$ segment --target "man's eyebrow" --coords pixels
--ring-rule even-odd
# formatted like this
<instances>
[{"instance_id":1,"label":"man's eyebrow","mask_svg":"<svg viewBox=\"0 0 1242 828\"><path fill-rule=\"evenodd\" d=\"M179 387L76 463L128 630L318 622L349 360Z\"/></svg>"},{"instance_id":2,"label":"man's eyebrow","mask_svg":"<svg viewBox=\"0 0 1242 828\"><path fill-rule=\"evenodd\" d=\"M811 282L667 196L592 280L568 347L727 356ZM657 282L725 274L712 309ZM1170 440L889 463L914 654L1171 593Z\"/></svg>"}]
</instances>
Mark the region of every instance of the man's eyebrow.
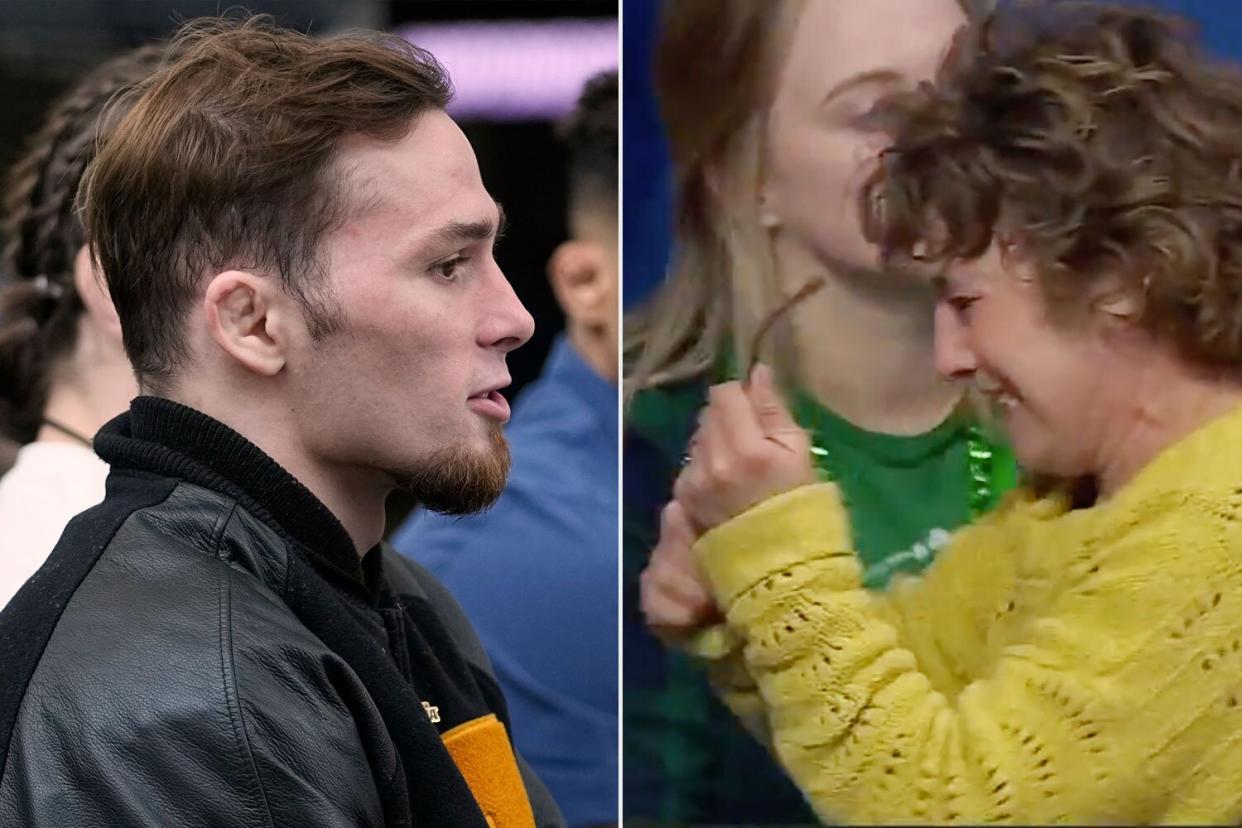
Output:
<instances>
[{"instance_id":1,"label":"man's eyebrow","mask_svg":"<svg viewBox=\"0 0 1242 828\"><path fill-rule=\"evenodd\" d=\"M877 69L855 74L834 85L824 97L822 105L826 105L838 97L859 87L874 84L883 84L887 85L897 83L903 80L903 76L898 72L891 69Z\"/></svg>"},{"instance_id":2,"label":"man's eyebrow","mask_svg":"<svg viewBox=\"0 0 1242 828\"><path fill-rule=\"evenodd\" d=\"M942 273L937 273L932 276L930 280L933 287L938 296L945 296L949 290L949 282L947 277Z\"/></svg>"},{"instance_id":3,"label":"man's eyebrow","mask_svg":"<svg viewBox=\"0 0 1242 828\"><path fill-rule=\"evenodd\" d=\"M449 245L458 244L464 242L474 242L486 240L494 237L498 238L503 234L505 226L505 214L502 206L499 202L495 202L498 216L498 220L485 219L467 222L451 222L433 231L432 237L438 244Z\"/></svg>"}]
</instances>

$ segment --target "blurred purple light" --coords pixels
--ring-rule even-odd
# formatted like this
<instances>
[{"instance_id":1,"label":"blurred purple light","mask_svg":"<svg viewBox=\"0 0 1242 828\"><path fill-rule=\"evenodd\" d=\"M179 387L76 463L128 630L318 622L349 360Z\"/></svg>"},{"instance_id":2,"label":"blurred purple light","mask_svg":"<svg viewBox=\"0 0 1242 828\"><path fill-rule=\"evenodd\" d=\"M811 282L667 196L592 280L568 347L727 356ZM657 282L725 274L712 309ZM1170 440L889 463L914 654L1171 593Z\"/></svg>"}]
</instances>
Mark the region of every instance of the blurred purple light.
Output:
<instances>
[{"instance_id":1,"label":"blurred purple light","mask_svg":"<svg viewBox=\"0 0 1242 828\"><path fill-rule=\"evenodd\" d=\"M563 19L543 21L460 22L412 25L397 30L398 36L432 53L449 71L457 96L448 111L456 118L500 121L559 118L573 107L587 78L618 66L618 29L616 20Z\"/></svg>"}]
</instances>

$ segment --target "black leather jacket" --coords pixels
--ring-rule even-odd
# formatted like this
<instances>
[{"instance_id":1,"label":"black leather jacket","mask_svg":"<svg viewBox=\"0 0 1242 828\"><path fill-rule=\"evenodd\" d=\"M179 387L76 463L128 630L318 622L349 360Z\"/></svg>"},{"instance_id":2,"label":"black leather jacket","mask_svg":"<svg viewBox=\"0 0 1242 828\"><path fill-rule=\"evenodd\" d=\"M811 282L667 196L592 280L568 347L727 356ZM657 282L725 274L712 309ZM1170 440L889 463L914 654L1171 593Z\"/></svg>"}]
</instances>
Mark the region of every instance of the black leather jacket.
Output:
<instances>
[{"instance_id":1,"label":"black leather jacket","mask_svg":"<svg viewBox=\"0 0 1242 828\"><path fill-rule=\"evenodd\" d=\"M49 561L0 615L0 826L380 826L389 825L483 825L477 804L438 737L451 722L454 704L471 716L492 713L506 719L484 650L450 595L423 570L386 550L373 550L362 563L335 554L339 538L306 490L237 434L191 410L164 401L135 401L133 424L129 414L105 428L95 445L113 463L106 500L73 521ZM549 794L519 758L520 770L537 826L564 824ZM438 692L449 721L434 725L419 697Z\"/></svg>"}]
</instances>

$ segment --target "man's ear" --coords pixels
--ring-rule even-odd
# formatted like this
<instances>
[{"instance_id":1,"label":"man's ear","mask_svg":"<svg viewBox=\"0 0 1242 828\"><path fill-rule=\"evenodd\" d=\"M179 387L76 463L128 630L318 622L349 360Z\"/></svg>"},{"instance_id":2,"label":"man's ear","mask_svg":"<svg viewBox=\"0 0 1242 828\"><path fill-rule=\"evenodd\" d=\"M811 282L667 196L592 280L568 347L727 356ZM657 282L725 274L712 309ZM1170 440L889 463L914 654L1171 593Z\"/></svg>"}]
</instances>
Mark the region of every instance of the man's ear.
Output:
<instances>
[{"instance_id":1,"label":"man's ear","mask_svg":"<svg viewBox=\"0 0 1242 828\"><path fill-rule=\"evenodd\" d=\"M219 347L247 369L262 376L274 376L282 370L286 361L287 331L284 326L287 314L284 303L273 302L272 291L276 289L270 280L247 271L230 270L218 274L211 279L205 291L203 305L210 334Z\"/></svg>"},{"instance_id":2,"label":"man's ear","mask_svg":"<svg viewBox=\"0 0 1242 828\"><path fill-rule=\"evenodd\" d=\"M598 326L606 323L617 311L611 305L605 270L607 263L606 252L600 243L582 240L570 240L559 245L549 261L548 272L552 288L563 311L572 322L588 326Z\"/></svg>"},{"instance_id":3,"label":"man's ear","mask_svg":"<svg viewBox=\"0 0 1242 828\"><path fill-rule=\"evenodd\" d=\"M96 268L88 246L83 245L74 257L73 266L73 275L74 287L83 304L87 315L95 326L120 345L122 337L119 319L103 274Z\"/></svg>"}]
</instances>

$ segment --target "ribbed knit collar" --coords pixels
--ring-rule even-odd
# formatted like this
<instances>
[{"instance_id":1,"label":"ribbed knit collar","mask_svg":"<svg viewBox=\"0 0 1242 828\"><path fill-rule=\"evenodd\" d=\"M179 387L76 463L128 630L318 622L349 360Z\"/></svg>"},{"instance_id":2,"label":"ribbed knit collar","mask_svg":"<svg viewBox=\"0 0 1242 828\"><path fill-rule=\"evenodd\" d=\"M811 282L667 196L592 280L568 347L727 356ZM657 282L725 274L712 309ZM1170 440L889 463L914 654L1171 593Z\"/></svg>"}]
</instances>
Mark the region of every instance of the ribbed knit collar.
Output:
<instances>
[{"instance_id":1,"label":"ribbed knit collar","mask_svg":"<svg viewBox=\"0 0 1242 828\"><path fill-rule=\"evenodd\" d=\"M94 438L95 452L114 468L126 468L179 478L238 499L247 509L310 552L318 562L365 588L373 597L380 578L378 554L368 554L366 563L360 561L351 538L335 515L308 489L268 455L233 429L198 411L166 399L144 396L134 399L128 412L107 423Z\"/></svg>"}]
</instances>

